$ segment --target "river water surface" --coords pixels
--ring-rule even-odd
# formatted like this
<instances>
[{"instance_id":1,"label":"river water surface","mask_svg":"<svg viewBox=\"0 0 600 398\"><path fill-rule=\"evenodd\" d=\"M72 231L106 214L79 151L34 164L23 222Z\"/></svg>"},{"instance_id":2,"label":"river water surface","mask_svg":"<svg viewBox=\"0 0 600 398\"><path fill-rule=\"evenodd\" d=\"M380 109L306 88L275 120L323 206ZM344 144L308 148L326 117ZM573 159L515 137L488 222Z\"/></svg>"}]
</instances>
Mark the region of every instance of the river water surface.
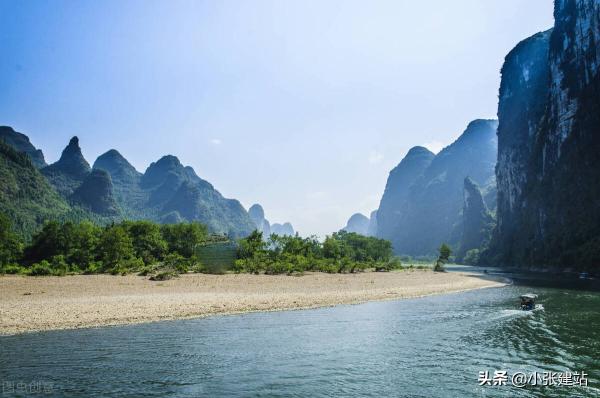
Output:
<instances>
[{"instance_id":1,"label":"river water surface","mask_svg":"<svg viewBox=\"0 0 600 398\"><path fill-rule=\"evenodd\" d=\"M371 303L310 310L250 314L96 329L46 332L0 337L0 380L3 389L2 396L33 396L82 397L147 397L184 396L228 397L237 396L282 397L360 396L379 397L600 397L600 293L588 285L548 277L545 283L533 283L531 278L519 279L511 286L414 299ZM479 386L479 372L488 370L492 376L496 369L513 373L586 371L588 387L547 387ZM517 311L518 295L531 291L537 293L544 310L530 312Z\"/></svg>"}]
</instances>

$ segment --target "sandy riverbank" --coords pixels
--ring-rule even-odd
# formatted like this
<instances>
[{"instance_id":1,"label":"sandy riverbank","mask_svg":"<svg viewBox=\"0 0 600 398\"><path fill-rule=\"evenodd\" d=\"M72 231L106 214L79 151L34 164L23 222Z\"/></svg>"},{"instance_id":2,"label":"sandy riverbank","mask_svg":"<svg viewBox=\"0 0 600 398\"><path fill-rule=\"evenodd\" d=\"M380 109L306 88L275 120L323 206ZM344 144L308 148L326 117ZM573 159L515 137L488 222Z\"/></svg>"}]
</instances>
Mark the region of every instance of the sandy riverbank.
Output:
<instances>
[{"instance_id":1,"label":"sandy riverbank","mask_svg":"<svg viewBox=\"0 0 600 398\"><path fill-rule=\"evenodd\" d=\"M0 276L0 334L13 334L40 330L67 329L147 322L171 319L180 319L219 314L306 308L380 300L406 298L489 287L502 286L502 282L490 280L463 273L434 273L427 270L413 270L401 272L381 273L371 272L347 275L316 273L309 273L302 276L276 276L237 274L218 275L188 274L172 280L161 282L151 282L146 277L134 276L84 275L60 277L42 277Z\"/></svg>"}]
</instances>

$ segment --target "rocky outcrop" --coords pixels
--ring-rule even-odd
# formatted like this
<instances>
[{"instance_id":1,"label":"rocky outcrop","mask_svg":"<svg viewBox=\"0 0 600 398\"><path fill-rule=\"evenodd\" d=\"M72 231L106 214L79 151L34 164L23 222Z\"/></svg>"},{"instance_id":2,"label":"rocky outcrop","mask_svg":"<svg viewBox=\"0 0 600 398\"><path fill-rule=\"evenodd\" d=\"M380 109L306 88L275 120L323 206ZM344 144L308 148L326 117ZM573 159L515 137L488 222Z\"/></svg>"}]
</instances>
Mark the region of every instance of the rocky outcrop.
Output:
<instances>
[{"instance_id":1,"label":"rocky outcrop","mask_svg":"<svg viewBox=\"0 0 600 398\"><path fill-rule=\"evenodd\" d=\"M105 170L97 169L90 172L81 185L76 189L71 198L76 203L88 208L95 213L106 216L115 216L119 214L119 210L113 194L113 187L110 175Z\"/></svg>"},{"instance_id":2,"label":"rocky outcrop","mask_svg":"<svg viewBox=\"0 0 600 398\"><path fill-rule=\"evenodd\" d=\"M256 229L257 230L263 233L263 237L264 239L268 238L271 234L274 234L282 236L287 235L291 236L295 235L294 229L291 223L287 222L283 224L275 223L271 225L267 219L265 218L265 214L264 210L260 204L254 204L249 208L248 212L251 219Z\"/></svg>"},{"instance_id":3,"label":"rocky outcrop","mask_svg":"<svg viewBox=\"0 0 600 398\"><path fill-rule=\"evenodd\" d=\"M142 176L117 150L111 149L97 158L93 165L93 169L101 169L106 171L109 173L114 184L123 186L138 183Z\"/></svg>"},{"instance_id":4,"label":"rocky outcrop","mask_svg":"<svg viewBox=\"0 0 600 398\"><path fill-rule=\"evenodd\" d=\"M400 223L405 216L408 209L408 201L410 192L414 183L420 178L431 163L435 155L426 148L418 146L410 149L407 154L397 166L390 172L377 214L377 236L392 241L394 241L401 229Z\"/></svg>"},{"instance_id":5,"label":"rocky outcrop","mask_svg":"<svg viewBox=\"0 0 600 398\"><path fill-rule=\"evenodd\" d=\"M537 50L528 52L518 46L507 58L503 71L499 110L501 128L499 132L498 193L498 224L489 252L482 260L502 265L596 267L600 261L600 165L597 160L600 147L600 2L590 0L556 0L554 9L555 25L552 31L537 35L525 41L533 46L538 41ZM518 79L518 73L511 66L517 56L521 63L538 65L539 77L534 74L532 83ZM514 106L519 100L505 94L503 88L510 86L522 92L530 106L520 107ZM509 156L519 140L526 149L513 157ZM527 134L524 134L524 123L519 120L528 121Z\"/></svg>"},{"instance_id":6,"label":"rocky outcrop","mask_svg":"<svg viewBox=\"0 0 600 398\"><path fill-rule=\"evenodd\" d=\"M295 231L291 223L287 222L283 224L281 224L275 223L271 225L271 233L274 234L281 236L287 236L285 235L291 236L295 235Z\"/></svg>"},{"instance_id":7,"label":"rocky outcrop","mask_svg":"<svg viewBox=\"0 0 600 398\"><path fill-rule=\"evenodd\" d=\"M378 231L377 214L378 212L379 211L375 210L370 213L369 222L369 226L367 232L367 236L376 236Z\"/></svg>"},{"instance_id":8,"label":"rocky outcrop","mask_svg":"<svg viewBox=\"0 0 600 398\"><path fill-rule=\"evenodd\" d=\"M349 219L346 226L342 229L348 232L352 232L367 236L368 232L370 223L370 219L360 213L354 213Z\"/></svg>"},{"instance_id":9,"label":"rocky outcrop","mask_svg":"<svg viewBox=\"0 0 600 398\"><path fill-rule=\"evenodd\" d=\"M62 152L60 159L56 162L42 169L42 172L53 186L65 197L70 197L80 184L81 185L90 172L90 166L83 156L79 143L78 137L73 137L66 148Z\"/></svg>"},{"instance_id":10,"label":"rocky outcrop","mask_svg":"<svg viewBox=\"0 0 600 398\"><path fill-rule=\"evenodd\" d=\"M461 241L464 179L468 176L479 185L487 188L495 184L494 171L497 155L496 120L475 120L469 124L461 136L452 144L436 155L420 147L413 148L399 166L391 172L377 215L379 237L390 240L396 253L418 256L433 255L441 243L448 243L456 249Z\"/></svg>"},{"instance_id":11,"label":"rocky outcrop","mask_svg":"<svg viewBox=\"0 0 600 398\"><path fill-rule=\"evenodd\" d=\"M251 219L256 225L258 227L260 227L265 219L265 215L264 210L260 204L254 204L249 208L248 213Z\"/></svg>"},{"instance_id":12,"label":"rocky outcrop","mask_svg":"<svg viewBox=\"0 0 600 398\"><path fill-rule=\"evenodd\" d=\"M464 200L463 209L462 232L459 248L456 254L457 259L461 260L469 250L476 249L480 249L486 247L489 242L495 222L488 209L478 185L468 177L464 181Z\"/></svg>"},{"instance_id":13,"label":"rocky outcrop","mask_svg":"<svg viewBox=\"0 0 600 398\"><path fill-rule=\"evenodd\" d=\"M90 171L90 166L83 156L79 143L79 139L75 135L70 141L63 151L59 160L47 168L47 170L57 170L75 178L85 178Z\"/></svg>"},{"instance_id":14,"label":"rocky outcrop","mask_svg":"<svg viewBox=\"0 0 600 398\"><path fill-rule=\"evenodd\" d=\"M259 232L262 232L264 238L270 236L271 232L271 227L269 221L265 219L265 215L264 210L260 204L254 204L249 208L248 212L251 219Z\"/></svg>"},{"instance_id":15,"label":"rocky outcrop","mask_svg":"<svg viewBox=\"0 0 600 398\"><path fill-rule=\"evenodd\" d=\"M156 162L152 162L143 175L141 179L141 184L143 188L151 189L160 186L173 177L181 182L188 179L188 173L180 162L178 158L172 155L165 155Z\"/></svg>"},{"instance_id":16,"label":"rocky outcrop","mask_svg":"<svg viewBox=\"0 0 600 398\"><path fill-rule=\"evenodd\" d=\"M0 141L4 141L8 145L12 147L17 151L26 153L36 168L40 169L47 166L42 151L34 147L27 136L21 133L17 132L12 128L8 126L0 126Z\"/></svg>"},{"instance_id":17,"label":"rocky outcrop","mask_svg":"<svg viewBox=\"0 0 600 398\"><path fill-rule=\"evenodd\" d=\"M551 30L534 35L520 43L506 56L501 72L502 76L499 94L498 159L496 172L498 192L497 211L498 215L497 234L502 240L501 245L509 250L525 250L525 246L517 249L522 243L517 233L522 227L521 223L525 202L523 196L525 190L535 137L539 129L547 104L549 78L548 55Z\"/></svg>"}]
</instances>

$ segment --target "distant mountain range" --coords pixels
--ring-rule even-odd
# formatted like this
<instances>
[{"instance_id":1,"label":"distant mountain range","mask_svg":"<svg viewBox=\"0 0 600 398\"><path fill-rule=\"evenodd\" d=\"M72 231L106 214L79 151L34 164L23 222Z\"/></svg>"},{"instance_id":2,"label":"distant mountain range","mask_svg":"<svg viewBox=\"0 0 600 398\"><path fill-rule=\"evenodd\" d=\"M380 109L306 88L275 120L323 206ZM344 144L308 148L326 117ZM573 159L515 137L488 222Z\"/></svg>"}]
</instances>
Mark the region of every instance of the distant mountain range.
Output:
<instances>
[{"instance_id":1,"label":"distant mountain range","mask_svg":"<svg viewBox=\"0 0 600 398\"><path fill-rule=\"evenodd\" d=\"M341 229L348 232L352 232L367 236L375 236L377 231L377 210L370 213L370 217L366 217L366 216L360 213L356 213L351 216L348 221L346 226Z\"/></svg>"},{"instance_id":2,"label":"distant mountain range","mask_svg":"<svg viewBox=\"0 0 600 398\"><path fill-rule=\"evenodd\" d=\"M287 235L291 236L295 235L295 231L291 223L287 222L281 224L275 223L271 225L269 221L265 218L265 214L264 210L260 204L255 204L250 207L248 211L251 218L258 231L262 232L265 239L272 234L274 234L282 236Z\"/></svg>"},{"instance_id":3,"label":"distant mountain range","mask_svg":"<svg viewBox=\"0 0 600 398\"><path fill-rule=\"evenodd\" d=\"M499 92L498 121L480 120L472 122L457 141L436 155L421 147L412 148L390 175L377 214L377 236L392 240L396 253L428 256L442 242L451 243L459 260L474 248L480 263L507 266L544 267L551 266L575 269L597 269L600 262L600 122L600 3L596 0L556 0L554 4L555 23L553 29L538 33L520 42L505 58ZM364 231L368 218L354 215L346 228Z\"/></svg>"},{"instance_id":4,"label":"distant mountain range","mask_svg":"<svg viewBox=\"0 0 600 398\"><path fill-rule=\"evenodd\" d=\"M359 214L353 215L344 229L366 234L372 234L391 241L396 253L417 256L431 256L442 243L449 243L461 255L474 248L491 233L488 225L483 232L479 225L476 232L464 230L474 225L473 219L465 223L465 216L470 208L472 201L467 200L467 195L473 196L476 190L484 201L485 211L489 213L488 208L495 209L496 195L494 170L496 161L497 147L496 131L497 120L475 120L468 125L466 129L456 141L436 155L423 147L415 147L409 150L406 156L390 173L378 210L369 218ZM481 236L474 239L473 234Z\"/></svg>"},{"instance_id":5,"label":"distant mountain range","mask_svg":"<svg viewBox=\"0 0 600 398\"><path fill-rule=\"evenodd\" d=\"M105 222L122 219L145 219L161 222L199 221L207 225L212 232L226 234L235 237L245 236L255 229L255 225L239 201L225 198L209 183L199 177L191 167L182 165L175 156L168 155L151 164L142 175L114 148L99 156L92 168L82 154L77 136L72 138L58 161L47 166L42 151L33 146L26 135L17 132L3 125L0 129L0 139L3 143L0 153L1 166L0 209L7 213L21 232L27 235L47 219L84 219L89 218Z\"/></svg>"}]
</instances>

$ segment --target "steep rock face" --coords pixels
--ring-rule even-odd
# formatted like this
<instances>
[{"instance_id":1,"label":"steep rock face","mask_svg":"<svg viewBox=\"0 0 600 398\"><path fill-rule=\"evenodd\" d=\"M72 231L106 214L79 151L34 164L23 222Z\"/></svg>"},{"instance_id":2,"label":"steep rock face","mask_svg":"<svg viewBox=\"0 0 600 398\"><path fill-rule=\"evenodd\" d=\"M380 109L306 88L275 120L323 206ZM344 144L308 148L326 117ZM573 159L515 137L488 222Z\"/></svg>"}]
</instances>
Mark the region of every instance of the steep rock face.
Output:
<instances>
[{"instance_id":1,"label":"steep rock face","mask_svg":"<svg viewBox=\"0 0 600 398\"><path fill-rule=\"evenodd\" d=\"M411 188L415 181L420 178L425 171L429 166L435 155L424 147L414 147L409 150L407 154L398 165L390 172L376 217L377 227L377 236L389 240L394 241L398 233L401 228L400 223L406 212L408 207L408 199Z\"/></svg>"},{"instance_id":2,"label":"steep rock face","mask_svg":"<svg viewBox=\"0 0 600 398\"><path fill-rule=\"evenodd\" d=\"M119 210L116 202L113 196L113 187L110 175L105 170L95 169L88 175L80 186L76 189L71 198L76 203L88 208L95 213L106 216L114 216L119 214Z\"/></svg>"},{"instance_id":3,"label":"steep rock face","mask_svg":"<svg viewBox=\"0 0 600 398\"><path fill-rule=\"evenodd\" d=\"M291 223L287 222L283 224L281 224L275 223L271 225L271 233L274 234L282 236L287 235L291 236L295 235L295 231Z\"/></svg>"},{"instance_id":4,"label":"steep rock face","mask_svg":"<svg viewBox=\"0 0 600 398\"><path fill-rule=\"evenodd\" d=\"M520 43L506 56L501 72L502 76L499 94L498 159L496 172L498 191L498 220L497 231L503 239L502 246L513 247L514 232L522 228L521 221L524 203L523 196L527 181L527 171L530 166L531 153L536 135L547 105L549 78L548 55L551 30L534 35Z\"/></svg>"},{"instance_id":5,"label":"steep rock face","mask_svg":"<svg viewBox=\"0 0 600 398\"><path fill-rule=\"evenodd\" d=\"M79 141L77 137L73 137L70 141L68 145L63 151L59 160L51 165L42 169L42 172L56 189L65 197L69 197L87 176L90 172L90 166L83 156L79 145Z\"/></svg>"},{"instance_id":6,"label":"steep rock face","mask_svg":"<svg viewBox=\"0 0 600 398\"><path fill-rule=\"evenodd\" d=\"M12 128L8 126L0 126L0 141L3 141L19 152L25 152L30 158L35 167L39 169L47 166L42 151L34 147L27 136L21 133L17 132Z\"/></svg>"},{"instance_id":7,"label":"steep rock face","mask_svg":"<svg viewBox=\"0 0 600 398\"><path fill-rule=\"evenodd\" d=\"M377 216L378 211L376 210L375 210L370 213L369 222L369 226L367 232L367 236L376 236L378 231Z\"/></svg>"},{"instance_id":8,"label":"steep rock face","mask_svg":"<svg viewBox=\"0 0 600 398\"><path fill-rule=\"evenodd\" d=\"M495 233L488 260L503 265L549 265L581 267L597 267L600 261L600 166L597 160L600 148L600 78L598 69L600 64L600 2L590 0L556 0L554 9L555 25L550 35L547 62L549 81L547 93L538 99L546 104L542 116L532 113L526 115L540 126L528 142L531 148L527 169L519 173L520 211L516 214L498 206L499 227ZM511 191L499 184L499 196L510 197ZM508 164L501 164L497 172L513 172ZM505 131L506 135L519 136L518 128ZM499 152L505 151L504 143ZM511 117L505 114L500 119ZM501 98L500 108L504 105Z\"/></svg>"},{"instance_id":9,"label":"steep rock face","mask_svg":"<svg viewBox=\"0 0 600 398\"><path fill-rule=\"evenodd\" d=\"M259 228L260 231L263 232L263 236L266 237L270 236L272 232L270 222L266 219L264 219L261 226Z\"/></svg>"},{"instance_id":10,"label":"steep rock face","mask_svg":"<svg viewBox=\"0 0 600 398\"><path fill-rule=\"evenodd\" d=\"M352 232L357 233L363 235L367 235L370 223L370 219L360 213L354 213L349 219L346 226L342 229L348 232Z\"/></svg>"},{"instance_id":11,"label":"steep rock face","mask_svg":"<svg viewBox=\"0 0 600 398\"><path fill-rule=\"evenodd\" d=\"M249 215L252 220L257 226L261 225L263 220L265 219L265 215L264 210L260 204L253 204L249 209L248 211Z\"/></svg>"},{"instance_id":12,"label":"steep rock face","mask_svg":"<svg viewBox=\"0 0 600 398\"><path fill-rule=\"evenodd\" d=\"M248 211L249 215L257 230L263 233L264 238L270 236L271 232L271 227L269 221L265 219L265 215L264 210L260 204L255 204L250 207Z\"/></svg>"},{"instance_id":13,"label":"steep rock face","mask_svg":"<svg viewBox=\"0 0 600 398\"><path fill-rule=\"evenodd\" d=\"M433 155L429 155L421 149L417 150L426 157L414 170L414 174L409 172L402 187L396 187L391 174L377 216L379 237L391 240L396 253L420 256L434 254L441 243L445 242L456 248L460 242L462 227L462 216L464 179L469 175L478 185L487 187L495 184L494 169L496 161L497 145L496 131L498 122L494 120L476 120L471 122L461 136L452 144L444 149L430 160ZM396 169L402 169L405 159ZM391 192L396 192L392 197Z\"/></svg>"},{"instance_id":14,"label":"steep rock face","mask_svg":"<svg viewBox=\"0 0 600 398\"><path fill-rule=\"evenodd\" d=\"M552 170L561 156L562 145L572 133L578 133L581 128L581 118L587 118L590 113L596 111L597 99L598 70L600 65L600 3L596 0L556 0L554 13L555 25L550 40L549 62L550 72L550 85L549 108L547 114L547 123L540 139L544 145L541 174Z\"/></svg>"},{"instance_id":15,"label":"steep rock face","mask_svg":"<svg viewBox=\"0 0 600 398\"><path fill-rule=\"evenodd\" d=\"M263 238L267 238L272 234L281 235L279 236L288 235L293 236L295 233L294 229L291 223L287 222L283 224L275 223L271 225L267 219L265 218L265 214L264 210L260 204L255 204L250 207L248 212L253 224L257 230L263 233Z\"/></svg>"},{"instance_id":16,"label":"steep rock face","mask_svg":"<svg viewBox=\"0 0 600 398\"><path fill-rule=\"evenodd\" d=\"M452 144L441 151L433 160L421 178L415 183L410 195L407 217L402 229L405 234L396 249L400 252L414 255L433 254L442 242L446 242L456 248L460 237L460 215L463 205L463 194L464 178L468 176L481 186L494 184L494 171L497 153L497 140L496 136L497 120L475 120L469 124L461 136Z\"/></svg>"},{"instance_id":17,"label":"steep rock face","mask_svg":"<svg viewBox=\"0 0 600 398\"><path fill-rule=\"evenodd\" d=\"M492 231L494 227L494 220L489 211L485 203L481 192L478 185L471 179L467 177L464 182L463 227L462 235L459 249L456 254L457 258L461 259L470 249L479 249L487 245L490 239Z\"/></svg>"}]
</instances>

